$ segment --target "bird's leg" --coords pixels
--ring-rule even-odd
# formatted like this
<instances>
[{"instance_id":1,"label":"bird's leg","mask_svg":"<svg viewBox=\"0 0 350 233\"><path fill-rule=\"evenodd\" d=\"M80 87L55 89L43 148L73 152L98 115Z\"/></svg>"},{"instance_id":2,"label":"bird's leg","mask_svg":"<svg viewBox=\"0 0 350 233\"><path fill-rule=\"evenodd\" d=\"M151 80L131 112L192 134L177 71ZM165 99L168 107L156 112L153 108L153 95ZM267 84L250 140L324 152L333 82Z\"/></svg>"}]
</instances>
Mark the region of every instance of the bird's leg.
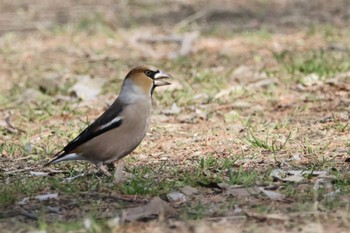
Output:
<instances>
[{"instance_id":1,"label":"bird's leg","mask_svg":"<svg viewBox=\"0 0 350 233\"><path fill-rule=\"evenodd\" d=\"M116 168L113 176L114 178L113 182L116 184L118 184L122 182L123 180L123 174L124 164L123 160L119 160L118 162L117 160L117 165L114 167Z\"/></svg>"},{"instance_id":2,"label":"bird's leg","mask_svg":"<svg viewBox=\"0 0 350 233\"><path fill-rule=\"evenodd\" d=\"M111 174L106 168L103 163L104 162L100 162L96 164L96 165L101 172L107 176L109 177L113 176Z\"/></svg>"}]
</instances>

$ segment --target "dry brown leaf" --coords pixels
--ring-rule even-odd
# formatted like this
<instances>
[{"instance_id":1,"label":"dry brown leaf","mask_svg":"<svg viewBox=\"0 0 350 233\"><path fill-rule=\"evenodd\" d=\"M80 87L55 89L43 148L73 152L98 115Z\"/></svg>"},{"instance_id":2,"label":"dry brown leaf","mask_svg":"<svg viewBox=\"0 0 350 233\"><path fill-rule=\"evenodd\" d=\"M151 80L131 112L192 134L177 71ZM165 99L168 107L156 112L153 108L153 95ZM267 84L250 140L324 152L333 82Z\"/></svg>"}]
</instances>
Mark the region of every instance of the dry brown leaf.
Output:
<instances>
[{"instance_id":1,"label":"dry brown leaf","mask_svg":"<svg viewBox=\"0 0 350 233\"><path fill-rule=\"evenodd\" d=\"M154 197L150 202L145 205L142 206L125 209L123 213L122 218L124 221L133 221L144 218L154 216L152 215L157 215L157 216L161 215L170 216L176 213L176 210L169 205L169 204L158 197Z\"/></svg>"},{"instance_id":2,"label":"dry brown leaf","mask_svg":"<svg viewBox=\"0 0 350 233\"><path fill-rule=\"evenodd\" d=\"M71 88L71 92L79 98L83 100L91 100L95 98L100 93L105 80L99 78L95 78L93 79L88 75L82 75L77 77L78 82Z\"/></svg>"}]
</instances>

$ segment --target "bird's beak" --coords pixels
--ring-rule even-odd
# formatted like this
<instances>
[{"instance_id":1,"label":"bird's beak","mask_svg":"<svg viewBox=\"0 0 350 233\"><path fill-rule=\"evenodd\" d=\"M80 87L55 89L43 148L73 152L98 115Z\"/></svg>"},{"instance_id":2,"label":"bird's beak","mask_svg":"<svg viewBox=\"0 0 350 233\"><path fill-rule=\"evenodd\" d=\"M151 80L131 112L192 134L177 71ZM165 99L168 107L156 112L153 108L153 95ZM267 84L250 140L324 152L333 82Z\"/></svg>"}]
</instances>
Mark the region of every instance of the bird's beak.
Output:
<instances>
[{"instance_id":1,"label":"bird's beak","mask_svg":"<svg viewBox=\"0 0 350 233\"><path fill-rule=\"evenodd\" d=\"M168 79L172 78L172 76L160 70L159 72L155 74L154 79L154 86L160 86L171 85L171 83L164 80L164 79Z\"/></svg>"}]
</instances>

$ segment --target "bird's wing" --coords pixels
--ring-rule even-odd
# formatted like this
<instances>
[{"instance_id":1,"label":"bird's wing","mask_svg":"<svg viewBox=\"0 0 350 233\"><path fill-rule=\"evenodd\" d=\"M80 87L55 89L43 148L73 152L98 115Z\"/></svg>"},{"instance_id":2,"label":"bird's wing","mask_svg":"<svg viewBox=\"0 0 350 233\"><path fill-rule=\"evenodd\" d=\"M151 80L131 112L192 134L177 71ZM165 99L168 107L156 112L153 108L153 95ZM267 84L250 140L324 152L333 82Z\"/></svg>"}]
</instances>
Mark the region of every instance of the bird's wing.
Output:
<instances>
[{"instance_id":1,"label":"bird's wing","mask_svg":"<svg viewBox=\"0 0 350 233\"><path fill-rule=\"evenodd\" d=\"M66 154L73 150L84 143L114 128L119 127L122 123L123 119L121 116L122 111L126 105L121 103L118 99L114 104L109 107L105 112L90 125L78 135L75 139L70 142L63 148L64 154Z\"/></svg>"}]
</instances>

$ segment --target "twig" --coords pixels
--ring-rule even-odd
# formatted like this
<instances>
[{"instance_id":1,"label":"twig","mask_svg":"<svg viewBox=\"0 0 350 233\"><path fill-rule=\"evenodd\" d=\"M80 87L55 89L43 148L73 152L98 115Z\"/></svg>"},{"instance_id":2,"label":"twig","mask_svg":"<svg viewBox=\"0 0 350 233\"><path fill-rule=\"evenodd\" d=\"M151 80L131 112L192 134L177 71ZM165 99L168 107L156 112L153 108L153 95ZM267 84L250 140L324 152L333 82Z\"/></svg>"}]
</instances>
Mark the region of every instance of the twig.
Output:
<instances>
[{"instance_id":1,"label":"twig","mask_svg":"<svg viewBox=\"0 0 350 233\"><path fill-rule=\"evenodd\" d=\"M269 220L284 221L288 221L289 219L289 217L284 215L276 214L261 214L250 212L245 211L244 214L248 217L257 219L262 221Z\"/></svg>"},{"instance_id":2,"label":"twig","mask_svg":"<svg viewBox=\"0 0 350 233\"><path fill-rule=\"evenodd\" d=\"M38 220L38 216L35 214L28 212L24 210L20 210L21 214L28 218L35 220Z\"/></svg>"},{"instance_id":3,"label":"twig","mask_svg":"<svg viewBox=\"0 0 350 233\"><path fill-rule=\"evenodd\" d=\"M242 215L235 215L231 216L227 216L217 217L213 217L207 218L207 220L212 221L216 221L226 219L244 219L248 216Z\"/></svg>"},{"instance_id":4,"label":"twig","mask_svg":"<svg viewBox=\"0 0 350 233\"><path fill-rule=\"evenodd\" d=\"M71 177L64 178L64 182L66 183L70 183L74 181L79 178L89 175L90 174L81 173L83 174L79 174L75 176Z\"/></svg>"},{"instance_id":5,"label":"twig","mask_svg":"<svg viewBox=\"0 0 350 233\"><path fill-rule=\"evenodd\" d=\"M7 116L5 119L6 127L5 125L6 130L7 130L12 133L18 133L16 132L25 133L25 131L21 129L20 129L17 127L13 126L10 120L10 116Z\"/></svg>"},{"instance_id":6,"label":"twig","mask_svg":"<svg viewBox=\"0 0 350 233\"><path fill-rule=\"evenodd\" d=\"M20 172L31 170L33 168L22 168L24 169L19 169L15 170L5 171L4 174L9 175Z\"/></svg>"},{"instance_id":7,"label":"twig","mask_svg":"<svg viewBox=\"0 0 350 233\"><path fill-rule=\"evenodd\" d=\"M182 20L174 26L174 30L178 31L179 30L191 23L207 15L208 14L208 10L207 9L203 9L189 16Z\"/></svg>"}]
</instances>

